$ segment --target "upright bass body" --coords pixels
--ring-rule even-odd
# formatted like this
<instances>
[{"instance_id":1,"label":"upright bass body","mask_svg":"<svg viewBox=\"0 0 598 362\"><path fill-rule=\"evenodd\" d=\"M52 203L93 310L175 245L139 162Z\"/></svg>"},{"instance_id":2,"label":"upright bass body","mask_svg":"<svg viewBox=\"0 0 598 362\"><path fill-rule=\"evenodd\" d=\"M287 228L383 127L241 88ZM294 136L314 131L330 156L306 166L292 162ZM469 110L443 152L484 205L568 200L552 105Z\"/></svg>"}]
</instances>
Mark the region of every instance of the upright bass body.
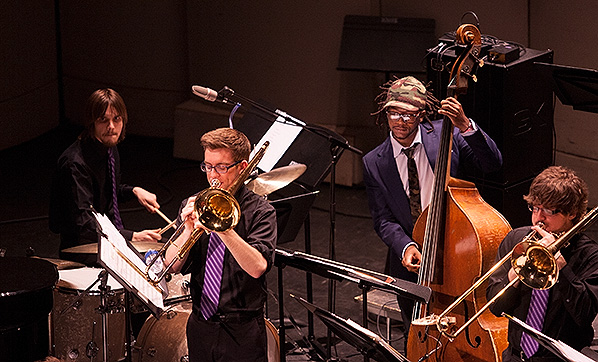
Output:
<instances>
[{"instance_id":1,"label":"upright bass body","mask_svg":"<svg viewBox=\"0 0 598 362\"><path fill-rule=\"evenodd\" d=\"M427 316L413 321L409 332L407 350L407 358L412 361L417 361L426 355L429 361L501 361L501 353L507 346L507 319L499 318L486 311L462 334L452 340L441 334L432 315L438 315L450 305L456 297L466 290L493 265L498 246L504 237L512 229L504 217L482 199L474 184L450 177L448 184L444 224L438 226L443 228L442 244L438 248L435 279L429 285L433 291L432 298L427 307ZM449 316L452 325L460 326L486 302L484 287L474 293ZM424 239L428 210L427 208L415 224L413 239L421 244Z\"/></svg>"}]
</instances>

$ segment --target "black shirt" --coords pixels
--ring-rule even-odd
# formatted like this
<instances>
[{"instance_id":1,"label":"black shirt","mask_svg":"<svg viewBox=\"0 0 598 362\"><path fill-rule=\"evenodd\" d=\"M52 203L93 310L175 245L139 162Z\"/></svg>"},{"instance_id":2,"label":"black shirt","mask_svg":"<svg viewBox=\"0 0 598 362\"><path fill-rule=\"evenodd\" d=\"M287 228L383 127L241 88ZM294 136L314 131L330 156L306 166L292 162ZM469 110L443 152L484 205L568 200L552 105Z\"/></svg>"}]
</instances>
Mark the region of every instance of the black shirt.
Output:
<instances>
[{"instance_id":1,"label":"black shirt","mask_svg":"<svg viewBox=\"0 0 598 362\"><path fill-rule=\"evenodd\" d=\"M114 212L112 196L112 181L109 174L108 165L108 148L93 137L88 137L76 141L63 152L57 163L57 169L53 179L49 215L49 225L51 230L56 233L60 233L61 239L60 250L79 245L98 241L97 223L92 213L92 209L101 214L108 216L110 220L114 221ZM114 147L115 167L117 185L117 193L119 200L124 201L134 198L133 187L128 185L120 184L120 159L117 147ZM131 240L133 231L121 229L121 233L127 240Z\"/></svg>"},{"instance_id":2,"label":"black shirt","mask_svg":"<svg viewBox=\"0 0 598 362\"><path fill-rule=\"evenodd\" d=\"M262 253L268 264L267 271L272 267L273 263L277 237L276 216L275 209L263 198L257 195L243 186L235 196L241 208L241 216L238 224L234 229L242 239ZM266 287L266 272L259 278L253 278L241 268L229 251L225 249L220 297L217 313L246 312L257 312L262 311L267 296ZM204 233L192 248L183 268L183 273L191 273L190 288L195 312L199 311L209 236ZM186 204L186 200L182 203L181 208Z\"/></svg>"},{"instance_id":3,"label":"black shirt","mask_svg":"<svg viewBox=\"0 0 598 362\"><path fill-rule=\"evenodd\" d=\"M544 334L561 341L578 350L591 344L594 334L592 323L598 312L598 244L586 236L582 234L573 237L568 247L562 248L561 252L568 264L559 271L559 277L557 282L550 290L548 305L542 330ZM517 287L511 287L489 308L495 315L500 316L503 311L525 322L530 302L532 289L521 282ZM488 299L495 295L509 282L507 273L512 265L508 261L490 277L486 295ZM497 261L509 252L530 231L530 227L522 227L512 231L505 237L498 250ZM503 361L509 361L513 349L517 355L521 349L520 345L522 329L510 321L508 333L509 348L503 354ZM534 357L553 356L552 353L540 346Z\"/></svg>"}]
</instances>

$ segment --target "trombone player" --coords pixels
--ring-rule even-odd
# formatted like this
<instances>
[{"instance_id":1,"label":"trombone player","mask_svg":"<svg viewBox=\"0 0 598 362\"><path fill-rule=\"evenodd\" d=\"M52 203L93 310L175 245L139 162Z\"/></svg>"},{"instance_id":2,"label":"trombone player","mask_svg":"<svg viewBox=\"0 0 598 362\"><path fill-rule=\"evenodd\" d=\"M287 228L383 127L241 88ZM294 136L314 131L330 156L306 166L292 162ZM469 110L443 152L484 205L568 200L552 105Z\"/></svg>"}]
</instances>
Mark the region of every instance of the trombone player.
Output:
<instances>
[{"instance_id":1,"label":"trombone player","mask_svg":"<svg viewBox=\"0 0 598 362\"><path fill-rule=\"evenodd\" d=\"M489 309L499 317L504 312L520 319L548 336L561 341L578 350L591 344L594 334L592 323L598 312L598 244L583 233L573 237L567 246L563 247L554 255L559 273L559 279L551 289L532 289L520 281L506 291ZM539 174L533 181L530 187L529 194L524 196L532 214L531 219L533 226L514 229L507 235L498 248L496 262L510 252L528 234L535 233L539 243L547 246L554 242L558 235L568 230L582 218L587 209L588 191L586 183L571 170L560 166L551 166ZM540 345L513 322L509 321L508 338L509 345L502 355L503 362L520 361L559 361L561 360ZM509 282L518 277L509 263L504 263L489 279L486 293L488 300L501 291Z\"/></svg>"},{"instance_id":2,"label":"trombone player","mask_svg":"<svg viewBox=\"0 0 598 362\"><path fill-rule=\"evenodd\" d=\"M190 286L193 305L193 311L188 319L186 331L190 362L205 361L266 361L266 334L263 308L266 300L266 273L273 265L277 234L275 210L268 202L245 187L242 182L234 196L240 207L241 216L235 227L222 232L210 231L199 222L194 207L196 195L182 202L177 223L185 225L182 233L172 241L166 252L165 264L169 265L195 229L205 230L186 255L174 263L172 268L173 272L191 273ZM219 188L226 190L239 179L242 172L247 167L250 153L250 142L242 132L228 128L219 128L203 134L200 141L204 151L204 160L201 165L210 185L219 184Z\"/></svg>"}]
</instances>

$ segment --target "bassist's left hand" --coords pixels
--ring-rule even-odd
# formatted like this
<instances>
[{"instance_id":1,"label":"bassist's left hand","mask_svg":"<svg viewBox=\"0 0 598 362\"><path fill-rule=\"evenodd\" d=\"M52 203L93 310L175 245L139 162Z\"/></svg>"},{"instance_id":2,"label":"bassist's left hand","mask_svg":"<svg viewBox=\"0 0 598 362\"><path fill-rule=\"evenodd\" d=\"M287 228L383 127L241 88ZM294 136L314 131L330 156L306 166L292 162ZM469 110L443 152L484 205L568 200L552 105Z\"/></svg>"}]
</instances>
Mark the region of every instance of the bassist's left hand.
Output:
<instances>
[{"instance_id":1,"label":"bassist's left hand","mask_svg":"<svg viewBox=\"0 0 598 362\"><path fill-rule=\"evenodd\" d=\"M441 107L438 111L439 114L449 117L455 127L459 129L461 132L465 132L469 128L470 124L470 120L466 116L461 105L455 97L449 97L441 101Z\"/></svg>"}]
</instances>

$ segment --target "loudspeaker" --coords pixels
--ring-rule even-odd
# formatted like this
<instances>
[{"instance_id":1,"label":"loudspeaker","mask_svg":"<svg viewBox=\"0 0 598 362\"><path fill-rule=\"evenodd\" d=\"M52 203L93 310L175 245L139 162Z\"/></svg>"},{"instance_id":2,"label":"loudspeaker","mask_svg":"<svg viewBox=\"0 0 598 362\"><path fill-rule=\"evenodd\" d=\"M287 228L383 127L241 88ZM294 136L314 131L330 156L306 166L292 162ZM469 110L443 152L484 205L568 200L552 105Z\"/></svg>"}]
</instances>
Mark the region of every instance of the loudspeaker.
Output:
<instances>
[{"instance_id":1,"label":"loudspeaker","mask_svg":"<svg viewBox=\"0 0 598 362\"><path fill-rule=\"evenodd\" d=\"M432 46L436 43L435 32L435 20L422 18L403 18L351 15L346 15L344 20L339 57L338 70L345 70L421 73L423 68L422 64L423 56L426 52L426 48Z\"/></svg>"},{"instance_id":2,"label":"loudspeaker","mask_svg":"<svg viewBox=\"0 0 598 362\"><path fill-rule=\"evenodd\" d=\"M512 228L514 228L531 224L531 213L528 209L525 201L522 196L528 194L533 177L520 182L506 186L494 186L490 184L479 183L476 185L483 199L501 213L508 221Z\"/></svg>"},{"instance_id":3,"label":"loudspeaker","mask_svg":"<svg viewBox=\"0 0 598 362\"><path fill-rule=\"evenodd\" d=\"M503 166L500 171L492 174L472 174L473 180L499 188L506 188L534 177L545 168L553 164L553 142L554 136L553 113L553 94L550 82L533 63L536 62L553 63L553 50L542 51L520 47L520 55L518 59L506 64L488 62L476 72L477 82L470 80L466 94L459 96L458 100L463 106L466 115L473 120L495 141L503 155ZM440 100L446 98L446 91L449 80L449 72L456 57L455 52L458 47L452 46L447 51L439 52L440 47L430 49L427 58L427 67L428 89Z\"/></svg>"}]
</instances>

